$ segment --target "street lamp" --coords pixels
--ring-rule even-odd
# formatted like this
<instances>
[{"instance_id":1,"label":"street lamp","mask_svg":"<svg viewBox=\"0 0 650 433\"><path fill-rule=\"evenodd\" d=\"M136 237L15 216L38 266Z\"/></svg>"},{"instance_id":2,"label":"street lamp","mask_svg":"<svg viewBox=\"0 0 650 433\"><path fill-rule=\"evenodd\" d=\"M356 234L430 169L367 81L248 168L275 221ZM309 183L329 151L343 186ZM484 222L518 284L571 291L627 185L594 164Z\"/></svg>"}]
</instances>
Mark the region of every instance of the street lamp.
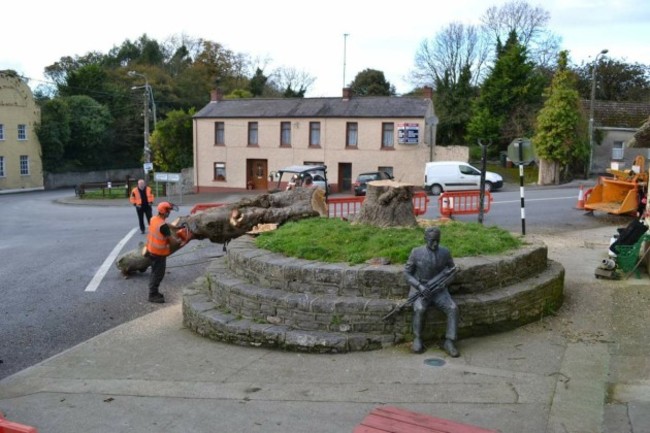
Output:
<instances>
[{"instance_id":1,"label":"street lamp","mask_svg":"<svg viewBox=\"0 0 650 433\"><path fill-rule=\"evenodd\" d=\"M144 78L145 82L145 86L136 86L132 87L132 90L141 88L145 88L144 95L144 151L143 149L145 163L151 163L151 149L149 145L150 132L149 129L149 104L150 102L153 110L153 114L154 130L156 127L156 107L153 95L153 91L148 82L146 75L133 71L129 71L127 76L133 77L138 76Z\"/></svg>"},{"instance_id":2,"label":"street lamp","mask_svg":"<svg viewBox=\"0 0 650 433\"><path fill-rule=\"evenodd\" d=\"M596 85L596 73L597 63L600 57L608 53L608 49L602 49L597 55L594 59L592 63L592 76L591 91L590 100L589 123L589 138L590 154L588 170L587 177L591 176L593 158L594 146L594 108Z\"/></svg>"}]
</instances>

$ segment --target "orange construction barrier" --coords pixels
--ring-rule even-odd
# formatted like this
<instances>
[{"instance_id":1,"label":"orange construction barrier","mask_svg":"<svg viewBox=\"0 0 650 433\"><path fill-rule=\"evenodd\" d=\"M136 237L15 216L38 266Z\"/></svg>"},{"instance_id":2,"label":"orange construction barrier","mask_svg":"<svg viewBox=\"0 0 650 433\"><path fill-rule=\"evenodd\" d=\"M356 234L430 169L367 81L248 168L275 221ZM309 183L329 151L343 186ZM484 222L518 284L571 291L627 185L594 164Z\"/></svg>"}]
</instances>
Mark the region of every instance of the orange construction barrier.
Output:
<instances>
[{"instance_id":1,"label":"orange construction barrier","mask_svg":"<svg viewBox=\"0 0 650 433\"><path fill-rule=\"evenodd\" d=\"M456 214L478 214L480 205L480 191L476 190L466 191L444 192L439 196L438 201L439 210L442 218L451 218ZM484 191L484 198L483 212L488 214L493 199L490 192Z\"/></svg>"},{"instance_id":2,"label":"orange construction barrier","mask_svg":"<svg viewBox=\"0 0 650 433\"><path fill-rule=\"evenodd\" d=\"M583 210L585 209L584 204L585 206L584 189L584 188L582 184L581 183L579 191L578 200L576 207L576 209Z\"/></svg>"},{"instance_id":3,"label":"orange construction barrier","mask_svg":"<svg viewBox=\"0 0 650 433\"><path fill-rule=\"evenodd\" d=\"M38 433L38 430L36 428L13 422L6 420L0 412L0 433Z\"/></svg>"},{"instance_id":4,"label":"orange construction barrier","mask_svg":"<svg viewBox=\"0 0 650 433\"><path fill-rule=\"evenodd\" d=\"M365 198L364 196L356 196L352 197L330 197L327 199L328 209L328 217L334 217L345 218L359 212ZM429 199L425 191L418 191L414 193L412 198L414 215L417 216L425 214L428 208Z\"/></svg>"}]
</instances>

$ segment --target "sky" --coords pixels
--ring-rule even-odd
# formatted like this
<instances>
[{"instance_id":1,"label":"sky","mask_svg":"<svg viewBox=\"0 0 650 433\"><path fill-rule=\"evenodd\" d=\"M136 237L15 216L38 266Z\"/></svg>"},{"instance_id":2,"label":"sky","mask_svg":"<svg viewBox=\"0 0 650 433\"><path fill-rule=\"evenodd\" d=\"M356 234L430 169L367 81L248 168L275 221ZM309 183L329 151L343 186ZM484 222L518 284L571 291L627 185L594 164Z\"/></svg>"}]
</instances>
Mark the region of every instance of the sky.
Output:
<instances>
[{"instance_id":1,"label":"sky","mask_svg":"<svg viewBox=\"0 0 650 433\"><path fill-rule=\"evenodd\" d=\"M413 70L415 55L422 41L433 39L438 32L453 22L478 25L481 17L489 7L505 4L506 0L402 1L373 3L349 0L328 0L322 3L293 0L249 0L245 2L195 1L186 4L166 0L114 1L93 4L67 0L24 0L4 2L0 32L0 70L11 69L30 79L29 84L34 89L46 80L43 70L65 56L81 56L93 51L104 53L128 40L135 41L144 35L161 42L173 36L183 35L213 41L236 53L244 53L254 58L267 59L265 70L267 74L277 67L288 67L305 72L316 79L305 96L312 97L340 96L345 83L350 83L359 72L369 68L383 71L387 80L395 86L398 94L410 91L415 86L408 81L409 72ZM602 49L609 49L607 56L621 61L650 65L650 9L643 0L544 0L544 2L527 1L532 8L539 6L550 13L548 28L562 39L561 49L568 49L571 63L591 62Z\"/></svg>"}]
</instances>

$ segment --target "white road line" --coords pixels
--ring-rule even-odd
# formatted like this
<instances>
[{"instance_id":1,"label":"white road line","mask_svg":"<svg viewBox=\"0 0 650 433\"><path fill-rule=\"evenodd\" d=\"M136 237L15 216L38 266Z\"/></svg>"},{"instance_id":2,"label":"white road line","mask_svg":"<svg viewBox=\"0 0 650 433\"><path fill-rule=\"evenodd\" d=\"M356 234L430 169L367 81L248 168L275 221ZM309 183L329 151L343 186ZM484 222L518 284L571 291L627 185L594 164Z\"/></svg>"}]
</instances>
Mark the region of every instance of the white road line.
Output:
<instances>
[{"instance_id":1,"label":"white road line","mask_svg":"<svg viewBox=\"0 0 650 433\"><path fill-rule=\"evenodd\" d=\"M565 197L543 198L525 198L525 203L536 201L549 201L556 200L573 199L577 200L577 197ZM515 203L520 203L521 199L519 198L515 200L505 200L501 201L495 200L492 203L492 205L496 204Z\"/></svg>"},{"instance_id":2,"label":"white road line","mask_svg":"<svg viewBox=\"0 0 650 433\"><path fill-rule=\"evenodd\" d=\"M134 234L138 229L134 228L118 243L105 260L91 281L88 285L85 290L87 292L94 292L97 288L103 279L107 272L110 266L115 260L117 256L126 243Z\"/></svg>"}]
</instances>

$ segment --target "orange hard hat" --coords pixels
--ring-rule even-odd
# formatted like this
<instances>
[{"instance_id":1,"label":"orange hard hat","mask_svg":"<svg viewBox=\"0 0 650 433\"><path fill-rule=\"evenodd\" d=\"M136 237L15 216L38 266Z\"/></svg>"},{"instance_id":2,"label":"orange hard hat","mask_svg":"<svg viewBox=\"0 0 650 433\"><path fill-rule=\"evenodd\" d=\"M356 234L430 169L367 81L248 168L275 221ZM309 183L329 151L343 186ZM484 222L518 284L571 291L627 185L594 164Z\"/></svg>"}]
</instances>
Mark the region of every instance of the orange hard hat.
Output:
<instances>
[{"instance_id":1,"label":"orange hard hat","mask_svg":"<svg viewBox=\"0 0 650 433\"><path fill-rule=\"evenodd\" d=\"M159 213L170 213L173 208L172 204L169 204L171 203L165 201L158 204L157 209Z\"/></svg>"}]
</instances>

